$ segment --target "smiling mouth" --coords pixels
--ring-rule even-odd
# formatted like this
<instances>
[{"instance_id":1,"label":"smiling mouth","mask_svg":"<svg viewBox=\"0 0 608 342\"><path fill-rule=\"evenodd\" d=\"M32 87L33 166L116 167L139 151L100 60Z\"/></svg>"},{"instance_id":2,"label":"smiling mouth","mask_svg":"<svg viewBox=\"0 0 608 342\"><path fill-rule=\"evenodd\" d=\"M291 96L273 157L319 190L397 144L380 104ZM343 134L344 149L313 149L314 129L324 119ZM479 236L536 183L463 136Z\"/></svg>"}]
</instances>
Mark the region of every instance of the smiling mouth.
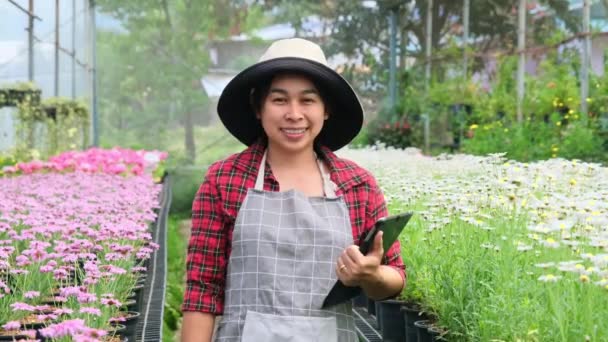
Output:
<instances>
[{"instance_id":1,"label":"smiling mouth","mask_svg":"<svg viewBox=\"0 0 608 342\"><path fill-rule=\"evenodd\" d=\"M307 129L308 128L303 128L293 129L283 128L280 130L288 134L299 134L304 133Z\"/></svg>"}]
</instances>

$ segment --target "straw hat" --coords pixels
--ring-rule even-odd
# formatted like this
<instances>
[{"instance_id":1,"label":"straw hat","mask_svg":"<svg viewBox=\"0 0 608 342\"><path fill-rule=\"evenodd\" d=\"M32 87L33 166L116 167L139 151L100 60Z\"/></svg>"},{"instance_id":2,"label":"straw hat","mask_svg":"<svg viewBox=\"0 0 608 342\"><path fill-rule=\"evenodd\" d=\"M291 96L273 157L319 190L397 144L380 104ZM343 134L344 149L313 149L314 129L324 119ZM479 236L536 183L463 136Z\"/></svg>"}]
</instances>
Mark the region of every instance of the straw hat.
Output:
<instances>
[{"instance_id":1,"label":"straw hat","mask_svg":"<svg viewBox=\"0 0 608 342\"><path fill-rule=\"evenodd\" d=\"M348 144L360 131L363 121L363 108L357 96L349 83L328 65L324 53L318 45L310 41L298 38L275 41L265 52L257 63L247 68L234 77L225 88L220 96L217 109L220 119L230 133L243 143L249 146L259 138L263 131L261 124L256 117L254 109L251 104L251 95L254 89L278 74L286 72L292 72L309 76L324 96L326 108L330 108L329 115L317 139L318 143L329 148L334 151Z\"/></svg>"}]
</instances>

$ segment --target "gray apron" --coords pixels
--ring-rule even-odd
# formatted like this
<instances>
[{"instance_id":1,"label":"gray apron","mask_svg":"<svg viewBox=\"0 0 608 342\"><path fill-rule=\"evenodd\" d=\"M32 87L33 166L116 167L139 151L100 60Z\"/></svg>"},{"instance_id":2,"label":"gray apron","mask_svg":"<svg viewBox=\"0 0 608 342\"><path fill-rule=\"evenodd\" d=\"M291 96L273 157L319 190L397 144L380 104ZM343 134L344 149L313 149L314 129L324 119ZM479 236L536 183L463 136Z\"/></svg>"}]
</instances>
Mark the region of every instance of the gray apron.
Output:
<instances>
[{"instance_id":1,"label":"gray apron","mask_svg":"<svg viewBox=\"0 0 608 342\"><path fill-rule=\"evenodd\" d=\"M342 198L335 195L335 185L330 179L322 163L318 162L323 179L324 197L308 197L299 191L273 192L264 191L263 186L266 158L265 152L258 173L254 189L249 189L236 218L232 242L232 249L227 269L224 314L218 325L216 341L266 342L271 341L309 342L358 341L350 302L323 309L322 303L336 281L335 264L339 256L346 247L354 243L348 209Z\"/></svg>"}]
</instances>

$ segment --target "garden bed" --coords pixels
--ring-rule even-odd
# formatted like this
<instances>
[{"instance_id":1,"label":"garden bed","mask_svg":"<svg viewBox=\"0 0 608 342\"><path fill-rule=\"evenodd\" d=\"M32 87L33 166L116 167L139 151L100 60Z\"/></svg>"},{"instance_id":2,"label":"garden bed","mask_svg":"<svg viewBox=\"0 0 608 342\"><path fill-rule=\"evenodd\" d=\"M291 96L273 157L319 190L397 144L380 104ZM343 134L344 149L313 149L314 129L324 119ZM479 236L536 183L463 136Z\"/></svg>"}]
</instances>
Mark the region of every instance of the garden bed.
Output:
<instances>
[{"instance_id":1,"label":"garden bed","mask_svg":"<svg viewBox=\"0 0 608 342\"><path fill-rule=\"evenodd\" d=\"M164 288L165 270L163 266L167 215L170 203L170 187L168 182L154 183L166 177L154 177L163 158L162 153L116 149L108 150L92 149L85 152L68 152L45 161L35 161L6 166L2 170L5 176L0 178L3 196L0 200L0 331L6 335L36 334L38 339L53 339L57 341L86 339L91 341L135 339L139 326L139 334L152 336L150 340L160 340L160 335L154 333L162 319L163 294L156 294ZM163 251L155 253L162 245Z\"/></svg>"},{"instance_id":2,"label":"garden bed","mask_svg":"<svg viewBox=\"0 0 608 342\"><path fill-rule=\"evenodd\" d=\"M608 311L604 310L608 303L608 169L600 164L555 158L531 163L509 161L499 154L482 157L462 155L423 156L416 150L368 149L338 151L341 156L355 161L373 173L384 192L391 214L413 210L415 215L400 237L402 252L408 275L407 287L400 297L409 302L418 303L422 311L436 319L435 326L447 332L447 340L499 340L604 341L608 339ZM368 314L378 310L374 307L368 306Z\"/></svg>"}]
</instances>

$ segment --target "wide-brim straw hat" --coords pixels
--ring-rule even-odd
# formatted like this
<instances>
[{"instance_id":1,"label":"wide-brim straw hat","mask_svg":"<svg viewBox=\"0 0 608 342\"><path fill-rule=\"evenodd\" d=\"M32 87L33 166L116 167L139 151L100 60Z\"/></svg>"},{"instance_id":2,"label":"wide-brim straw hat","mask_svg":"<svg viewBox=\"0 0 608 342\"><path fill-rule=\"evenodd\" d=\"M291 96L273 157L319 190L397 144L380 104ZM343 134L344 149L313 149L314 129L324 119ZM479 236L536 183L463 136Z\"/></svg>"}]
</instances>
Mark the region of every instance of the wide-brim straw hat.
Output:
<instances>
[{"instance_id":1,"label":"wide-brim straw hat","mask_svg":"<svg viewBox=\"0 0 608 342\"><path fill-rule=\"evenodd\" d=\"M295 73L309 76L324 97L325 105L328 110L329 117L325 122L316 142L335 151L346 145L354 139L361 129L364 115L362 106L356 94L348 82L328 65L325 55L318 45L310 41L298 38L279 40L273 43L260 58L259 62L247 68L235 76L227 85L220 96L217 109L221 121L231 134L244 144L248 146L257 141L263 133L263 129L252 105L251 98L252 91L263 82L268 82L276 75L283 73Z\"/></svg>"}]
</instances>

